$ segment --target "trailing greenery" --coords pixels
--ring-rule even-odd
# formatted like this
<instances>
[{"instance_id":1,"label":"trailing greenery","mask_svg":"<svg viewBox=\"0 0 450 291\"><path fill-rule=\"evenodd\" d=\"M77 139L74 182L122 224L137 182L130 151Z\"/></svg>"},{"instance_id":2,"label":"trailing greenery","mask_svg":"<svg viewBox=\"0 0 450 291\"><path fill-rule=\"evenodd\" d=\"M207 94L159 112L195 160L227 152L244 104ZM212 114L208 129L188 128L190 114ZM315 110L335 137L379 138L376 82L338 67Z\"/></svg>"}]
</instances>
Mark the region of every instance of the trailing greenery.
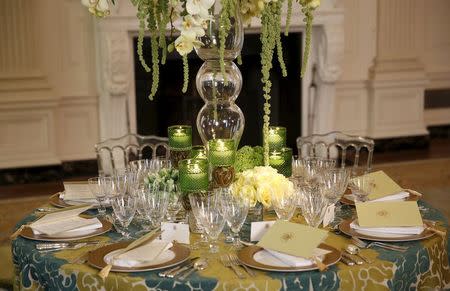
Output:
<instances>
[{"instance_id":1,"label":"trailing greenery","mask_svg":"<svg viewBox=\"0 0 450 291\"><path fill-rule=\"evenodd\" d=\"M157 92L159 83L159 65L166 63L167 53L175 50L182 56L183 68L183 83L182 92L186 94L189 83L189 68L187 55L197 48L203 45L200 40L207 32L209 21L215 21L213 16L215 0L129 0L137 9L137 17L139 21L139 30L137 46L138 59L145 71L153 73L149 99L153 100ZM220 0L221 9L218 20L219 24L219 38L218 51L221 73L226 79L225 66L226 40L237 17L241 17L246 24L250 24L253 18L259 18L262 24L260 39L262 44L261 59L261 67L264 104L263 129L263 136L267 136L270 119L271 108L270 101L272 84L270 80L270 74L272 67L273 56L276 48L277 57L283 76L287 76L287 71L283 56L283 50L281 40L281 10L284 0ZM305 31L305 44L301 72L301 78L305 75L310 51L313 16L313 12L320 4L320 0L295 0L301 7L306 26ZM90 12L99 17L107 17L110 13L108 3L114 4L115 0L82 2L88 7ZM143 40L146 32L150 34L151 66L146 62L143 52ZM287 11L284 34L288 36L294 0L287 0ZM268 142L264 137L264 164L268 166ZM243 64L240 54L237 59L238 64ZM170 32L169 41L166 41L166 32ZM182 23L177 27L175 23Z\"/></svg>"}]
</instances>

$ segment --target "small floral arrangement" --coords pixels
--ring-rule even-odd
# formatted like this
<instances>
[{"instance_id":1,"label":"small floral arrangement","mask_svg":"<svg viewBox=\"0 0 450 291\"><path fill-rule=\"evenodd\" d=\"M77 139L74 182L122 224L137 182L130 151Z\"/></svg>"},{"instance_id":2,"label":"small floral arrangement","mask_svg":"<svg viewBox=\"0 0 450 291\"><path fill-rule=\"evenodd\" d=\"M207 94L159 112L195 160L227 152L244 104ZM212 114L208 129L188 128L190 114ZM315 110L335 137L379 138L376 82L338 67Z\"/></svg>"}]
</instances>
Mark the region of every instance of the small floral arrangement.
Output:
<instances>
[{"instance_id":1,"label":"small floral arrangement","mask_svg":"<svg viewBox=\"0 0 450 291\"><path fill-rule=\"evenodd\" d=\"M175 193L178 191L174 191L175 187L175 186L178 181L179 174L177 169L172 169L174 168L168 169L164 168L155 173L151 173L144 179L144 183L147 185L152 185L159 188L160 189L165 189L171 193Z\"/></svg>"},{"instance_id":2,"label":"small floral arrangement","mask_svg":"<svg viewBox=\"0 0 450 291\"><path fill-rule=\"evenodd\" d=\"M238 195L249 199L252 206L259 202L265 207L270 207L272 204L272 199L282 195L291 194L294 192L294 184L281 174L277 173L277 171L271 167L264 167L260 166L252 169L243 171L242 173L238 174L237 179L230 185L230 190L233 195Z\"/></svg>"}]
</instances>

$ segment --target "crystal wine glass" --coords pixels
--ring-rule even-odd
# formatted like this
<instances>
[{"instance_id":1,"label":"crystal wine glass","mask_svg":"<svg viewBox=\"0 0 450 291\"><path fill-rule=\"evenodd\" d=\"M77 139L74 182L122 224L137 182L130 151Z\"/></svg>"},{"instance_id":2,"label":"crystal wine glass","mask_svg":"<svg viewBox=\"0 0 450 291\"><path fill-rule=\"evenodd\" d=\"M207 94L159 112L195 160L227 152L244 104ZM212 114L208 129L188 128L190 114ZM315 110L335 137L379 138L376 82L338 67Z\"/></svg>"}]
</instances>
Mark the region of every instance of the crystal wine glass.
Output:
<instances>
[{"instance_id":1,"label":"crystal wine glass","mask_svg":"<svg viewBox=\"0 0 450 291\"><path fill-rule=\"evenodd\" d=\"M95 197L99 204L98 212L100 216L104 216L106 213L106 209L105 205L107 198L107 197L106 193L102 187L101 182L102 177L95 177L93 178L89 178L88 181L88 186L90 191Z\"/></svg>"},{"instance_id":2,"label":"crystal wine glass","mask_svg":"<svg viewBox=\"0 0 450 291\"><path fill-rule=\"evenodd\" d=\"M233 241L233 248L238 249L242 247L239 237L239 232L243 225L247 216L250 206L250 202L247 198L237 195L233 195L229 189L230 188L223 188L221 192L220 204L222 213L226 221L228 226L231 230L234 236Z\"/></svg>"},{"instance_id":3,"label":"crystal wine glass","mask_svg":"<svg viewBox=\"0 0 450 291\"><path fill-rule=\"evenodd\" d=\"M277 215L278 219L286 221L289 221L292 217L296 209L298 199L298 195L295 191L279 193L272 191L272 205Z\"/></svg>"},{"instance_id":4,"label":"crystal wine glass","mask_svg":"<svg viewBox=\"0 0 450 291\"><path fill-rule=\"evenodd\" d=\"M169 222L174 222L178 213L182 208L180 198L182 194L180 190L178 185L174 184L176 185L171 185L168 190L169 194L167 208L166 217Z\"/></svg>"},{"instance_id":5,"label":"crystal wine glass","mask_svg":"<svg viewBox=\"0 0 450 291\"><path fill-rule=\"evenodd\" d=\"M314 227L318 227L322 221L325 214L326 209L328 205L328 201L325 197L322 192L323 190L318 183L315 183L311 185L302 185L300 188L300 192L302 213L306 221L310 226Z\"/></svg>"},{"instance_id":6,"label":"crystal wine glass","mask_svg":"<svg viewBox=\"0 0 450 291\"><path fill-rule=\"evenodd\" d=\"M203 194L193 193L189 194L189 198L190 202L194 215L199 223L202 225L209 239L209 245L210 249L209 251L211 254L218 253L219 249L217 242L218 238L224 227L225 223L225 219L220 210L220 204L219 202L220 196L215 193L211 191L207 191Z\"/></svg>"},{"instance_id":7,"label":"crystal wine glass","mask_svg":"<svg viewBox=\"0 0 450 291\"><path fill-rule=\"evenodd\" d=\"M161 187L155 184L156 185L148 185L146 189L148 194L145 196L144 203L146 211L146 215L150 220L152 228L156 228L160 226L161 222L166 214L169 198L170 193L167 189L167 187Z\"/></svg>"},{"instance_id":8,"label":"crystal wine glass","mask_svg":"<svg viewBox=\"0 0 450 291\"><path fill-rule=\"evenodd\" d=\"M368 176L364 175L351 179L348 185L352 192L352 193L355 197L355 202L363 202L367 201L367 197L372 191L374 187L374 179Z\"/></svg>"},{"instance_id":9,"label":"crystal wine glass","mask_svg":"<svg viewBox=\"0 0 450 291\"><path fill-rule=\"evenodd\" d=\"M111 202L114 214L119 222L123 229L123 234L126 239L130 239L130 233L127 229L134 217L136 210L136 196L129 194L125 194L121 195L113 196Z\"/></svg>"}]
</instances>

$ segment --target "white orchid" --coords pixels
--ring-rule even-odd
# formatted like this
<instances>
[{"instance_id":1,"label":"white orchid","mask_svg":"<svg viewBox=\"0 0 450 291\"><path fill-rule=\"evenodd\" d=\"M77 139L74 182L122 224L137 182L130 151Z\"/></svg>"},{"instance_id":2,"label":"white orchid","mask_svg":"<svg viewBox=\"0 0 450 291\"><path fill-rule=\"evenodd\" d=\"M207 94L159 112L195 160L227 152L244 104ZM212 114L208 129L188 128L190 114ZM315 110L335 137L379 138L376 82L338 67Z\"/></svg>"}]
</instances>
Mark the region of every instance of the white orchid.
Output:
<instances>
[{"instance_id":1,"label":"white orchid","mask_svg":"<svg viewBox=\"0 0 450 291\"><path fill-rule=\"evenodd\" d=\"M174 21L180 18L181 17L181 13L185 10L184 9L182 5L183 3L179 0L169 0L168 3L169 12L171 12L172 21Z\"/></svg>"},{"instance_id":2,"label":"white orchid","mask_svg":"<svg viewBox=\"0 0 450 291\"><path fill-rule=\"evenodd\" d=\"M201 37L205 35L205 31L202 25L204 21L199 17L198 16L194 16L187 14L183 19L183 21L180 28L179 29L182 33L186 31L194 32L197 37Z\"/></svg>"},{"instance_id":3,"label":"white orchid","mask_svg":"<svg viewBox=\"0 0 450 291\"><path fill-rule=\"evenodd\" d=\"M186 3L186 9L188 13L189 14L194 15L198 15L203 18L208 18L209 14L208 10L214 5L215 0L187 0Z\"/></svg>"},{"instance_id":4,"label":"white orchid","mask_svg":"<svg viewBox=\"0 0 450 291\"><path fill-rule=\"evenodd\" d=\"M84 6L88 7L89 12L90 12L98 17L104 17L109 15L110 14L109 5L109 0L81 0L81 2Z\"/></svg>"},{"instance_id":5,"label":"white orchid","mask_svg":"<svg viewBox=\"0 0 450 291\"><path fill-rule=\"evenodd\" d=\"M189 54L194 48L194 47L202 45L202 43L201 42L197 40L195 32L194 32L190 30L185 30L187 31L182 31L181 35L175 40L175 48L180 55L183 56Z\"/></svg>"}]
</instances>

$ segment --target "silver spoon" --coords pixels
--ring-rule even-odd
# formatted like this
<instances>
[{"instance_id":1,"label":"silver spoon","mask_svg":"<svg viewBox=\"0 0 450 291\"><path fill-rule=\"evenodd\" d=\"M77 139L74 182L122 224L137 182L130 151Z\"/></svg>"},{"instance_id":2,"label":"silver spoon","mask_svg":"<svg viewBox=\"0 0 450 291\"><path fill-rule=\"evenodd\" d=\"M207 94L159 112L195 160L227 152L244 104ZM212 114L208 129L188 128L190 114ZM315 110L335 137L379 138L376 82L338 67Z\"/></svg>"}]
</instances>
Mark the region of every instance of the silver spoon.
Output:
<instances>
[{"instance_id":1,"label":"silver spoon","mask_svg":"<svg viewBox=\"0 0 450 291\"><path fill-rule=\"evenodd\" d=\"M350 254L355 255L362 259L363 260L367 263L372 263L374 262L370 259L366 257L361 255L360 252L360 247L359 249L356 245L350 244L348 245L347 245L345 250Z\"/></svg>"},{"instance_id":2,"label":"silver spoon","mask_svg":"<svg viewBox=\"0 0 450 291\"><path fill-rule=\"evenodd\" d=\"M179 278L180 280L184 280L189 276L195 271L202 270L206 269L208 267L208 263L206 259L200 259L196 261L191 269L181 276Z\"/></svg>"}]
</instances>

